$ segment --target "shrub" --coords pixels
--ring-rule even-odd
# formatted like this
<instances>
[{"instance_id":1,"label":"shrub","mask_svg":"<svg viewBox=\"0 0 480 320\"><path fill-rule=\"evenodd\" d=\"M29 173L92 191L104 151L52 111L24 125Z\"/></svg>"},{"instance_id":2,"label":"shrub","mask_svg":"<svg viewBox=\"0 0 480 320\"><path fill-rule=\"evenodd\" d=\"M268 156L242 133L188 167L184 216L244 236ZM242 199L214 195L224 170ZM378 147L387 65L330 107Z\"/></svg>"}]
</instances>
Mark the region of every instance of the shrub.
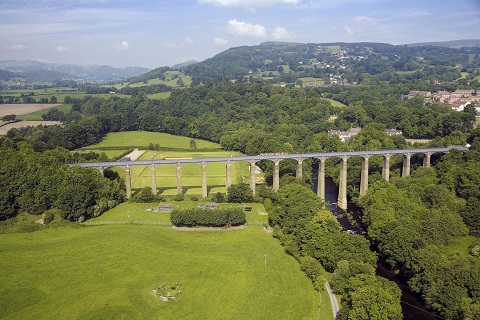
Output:
<instances>
[{"instance_id":1,"label":"shrub","mask_svg":"<svg viewBox=\"0 0 480 320\"><path fill-rule=\"evenodd\" d=\"M150 203L157 202L158 200L156 196L152 193L152 189L148 186L143 188L138 193L133 196L131 200L132 202L143 203Z\"/></svg>"},{"instance_id":2,"label":"shrub","mask_svg":"<svg viewBox=\"0 0 480 320\"><path fill-rule=\"evenodd\" d=\"M48 210L43 213L43 220L44 224L48 224L54 220L55 220L56 217L60 217L60 211L57 209L50 209L52 210Z\"/></svg>"},{"instance_id":3,"label":"shrub","mask_svg":"<svg viewBox=\"0 0 480 320\"><path fill-rule=\"evenodd\" d=\"M212 201L216 202L217 203L221 203L225 202L225 195L220 192L218 192L211 197Z\"/></svg>"},{"instance_id":4,"label":"shrub","mask_svg":"<svg viewBox=\"0 0 480 320\"><path fill-rule=\"evenodd\" d=\"M180 193L178 194L173 197L173 201L183 201L184 199L184 195Z\"/></svg>"},{"instance_id":5,"label":"shrub","mask_svg":"<svg viewBox=\"0 0 480 320\"><path fill-rule=\"evenodd\" d=\"M253 202L253 195L252 191L249 186L243 183L233 185L228 188L227 202L232 203L249 203Z\"/></svg>"}]
</instances>

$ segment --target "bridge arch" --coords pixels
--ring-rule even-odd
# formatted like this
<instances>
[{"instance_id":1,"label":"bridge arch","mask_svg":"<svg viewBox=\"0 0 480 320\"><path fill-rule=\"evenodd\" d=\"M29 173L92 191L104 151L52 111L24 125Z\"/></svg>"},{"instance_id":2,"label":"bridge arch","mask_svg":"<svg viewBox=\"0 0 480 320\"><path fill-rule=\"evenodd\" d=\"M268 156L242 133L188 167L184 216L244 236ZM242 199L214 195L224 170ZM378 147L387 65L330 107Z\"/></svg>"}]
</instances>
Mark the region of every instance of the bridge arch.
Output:
<instances>
[{"instance_id":1,"label":"bridge arch","mask_svg":"<svg viewBox=\"0 0 480 320\"><path fill-rule=\"evenodd\" d=\"M362 157L361 181L360 186L360 196L365 195L368 189L369 160L372 156L381 155L383 159L382 176L384 180L389 181L390 171L390 158L395 155L403 155L402 176L409 176L411 165L410 161L413 154L424 154L423 166L428 168L431 164L431 155L438 153L447 153L454 149L463 152L467 151L468 147L455 146L446 148L435 148L391 150L359 151L292 154L277 153L273 154L264 154L252 156L235 156L220 158L174 159L152 160L105 162L71 164L70 166L97 168L103 173L104 169L115 166L124 167L126 176L126 187L127 199L132 196L130 169L136 166L149 166L151 170L152 190L155 194L157 189L156 172L156 167L162 164L171 164L176 167L177 183L177 193L182 193L182 186L181 165L188 163L196 163L200 165L202 176L202 196L207 197L207 187L206 170L207 164L215 162L223 162L226 166L226 188L231 187L231 164L238 161L245 161L250 164L250 187L255 195L256 184L255 173L256 163L261 160L269 160L274 163L273 174L273 189L278 192L280 177L280 162L287 159L297 160L296 173L296 178L303 178L303 162L308 158L318 159L318 179L317 194L320 198L325 199L325 163L328 158L340 158L340 171L339 192L337 206L343 209L347 209L347 173L348 159L357 156Z\"/></svg>"}]
</instances>

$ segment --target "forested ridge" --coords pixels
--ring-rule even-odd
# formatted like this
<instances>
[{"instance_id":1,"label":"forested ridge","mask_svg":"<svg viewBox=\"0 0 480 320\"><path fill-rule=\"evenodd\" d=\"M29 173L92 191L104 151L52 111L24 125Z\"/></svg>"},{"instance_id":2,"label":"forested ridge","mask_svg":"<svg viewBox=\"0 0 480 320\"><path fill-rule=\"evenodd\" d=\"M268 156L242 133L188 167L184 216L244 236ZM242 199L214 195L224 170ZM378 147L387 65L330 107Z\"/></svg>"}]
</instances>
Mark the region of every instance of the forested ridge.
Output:
<instances>
[{"instance_id":1,"label":"forested ridge","mask_svg":"<svg viewBox=\"0 0 480 320\"><path fill-rule=\"evenodd\" d=\"M277 83L281 82L294 83L300 78L311 77L324 80L330 84L333 74L344 83L357 84L362 84L386 82L409 82L417 80L435 80L446 82L461 78L460 72L475 72L480 65L480 49L476 46L471 47L451 48L427 45L410 47L405 45L393 45L381 43L297 43L268 42L255 46L247 46L232 48L202 62L190 65L182 69L187 74L192 76L194 85L204 82L233 79L240 79L245 76L258 75L251 79Z\"/></svg>"}]
</instances>

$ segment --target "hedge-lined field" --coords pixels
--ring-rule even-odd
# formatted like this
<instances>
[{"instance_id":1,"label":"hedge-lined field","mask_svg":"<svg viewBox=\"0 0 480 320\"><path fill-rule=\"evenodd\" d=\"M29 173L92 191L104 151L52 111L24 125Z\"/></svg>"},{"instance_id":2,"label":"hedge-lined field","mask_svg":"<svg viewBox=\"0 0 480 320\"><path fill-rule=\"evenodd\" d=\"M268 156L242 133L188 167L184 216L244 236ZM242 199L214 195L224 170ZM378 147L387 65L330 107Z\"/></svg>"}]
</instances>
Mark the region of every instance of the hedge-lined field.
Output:
<instances>
[{"instance_id":1,"label":"hedge-lined field","mask_svg":"<svg viewBox=\"0 0 480 320\"><path fill-rule=\"evenodd\" d=\"M0 318L17 319L305 319L331 319L330 301L326 295L319 296L293 257L286 255L277 240L259 226L249 226L242 229L227 231L182 231L163 226L143 225L108 225L78 228L63 227L26 234L0 234ZM181 283L181 290L177 300L165 302L153 297L152 293L161 283Z\"/></svg>"},{"instance_id":2,"label":"hedge-lined field","mask_svg":"<svg viewBox=\"0 0 480 320\"><path fill-rule=\"evenodd\" d=\"M187 196L201 196L202 192L202 178L201 165L192 163L190 164L183 164L181 168L183 193ZM177 185L176 166L171 164L164 164L156 167L156 177L158 193L167 196L173 196L177 194ZM240 155L240 153L231 151L201 152L197 153L191 152L173 152L147 151L137 160L148 160L163 159L167 157L205 158L214 157L227 157L231 155ZM209 194L220 192L226 194L226 167L225 163L219 162L208 163L206 167L207 177L207 185ZM137 191L146 186L151 186L151 169L147 166L134 166L130 171L132 179L131 180L133 190ZM246 162L233 162L231 166L231 178L232 184L236 184L249 181L249 164ZM125 170L122 168L115 168L122 179L125 179Z\"/></svg>"},{"instance_id":3,"label":"hedge-lined field","mask_svg":"<svg viewBox=\"0 0 480 320\"><path fill-rule=\"evenodd\" d=\"M131 147L148 147L151 142L154 146L157 142L159 146L164 148L181 149L189 149L192 138L171 135L166 133L139 131L127 131L123 132L118 132L108 133L102 141L95 145L88 146L88 149L99 149L113 147L122 147L126 146ZM204 140L198 139L192 139L195 140L197 149L219 149L221 148L219 144Z\"/></svg>"},{"instance_id":4,"label":"hedge-lined field","mask_svg":"<svg viewBox=\"0 0 480 320\"><path fill-rule=\"evenodd\" d=\"M130 223L137 224L150 224L171 225L170 214L169 212L155 212L150 209L157 209L159 203L135 203L127 202L119 205L96 218L90 219L85 222L86 225L106 224L126 224ZM252 208L252 212L245 212L248 225L261 225L268 222L268 217L263 204L255 203L242 204L232 203L220 203L219 208L224 209L229 208L233 208L244 205ZM179 202L162 202L161 205L173 205L175 209L182 210L186 210L198 207L198 204L207 204L211 202L184 201Z\"/></svg>"}]
</instances>

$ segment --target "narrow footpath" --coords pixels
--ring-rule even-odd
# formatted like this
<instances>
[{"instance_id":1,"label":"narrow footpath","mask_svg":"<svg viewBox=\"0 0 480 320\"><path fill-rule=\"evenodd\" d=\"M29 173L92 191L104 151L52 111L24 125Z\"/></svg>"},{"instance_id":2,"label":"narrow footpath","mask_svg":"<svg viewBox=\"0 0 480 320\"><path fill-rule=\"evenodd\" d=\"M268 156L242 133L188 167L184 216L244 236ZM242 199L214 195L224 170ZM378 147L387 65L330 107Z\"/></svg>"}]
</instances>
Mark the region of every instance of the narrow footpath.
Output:
<instances>
[{"instance_id":1,"label":"narrow footpath","mask_svg":"<svg viewBox=\"0 0 480 320\"><path fill-rule=\"evenodd\" d=\"M332 307L333 315L334 319L335 319L339 310L338 302L335 295L332 290L328 282L329 281L325 281L325 287L329 295Z\"/></svg>"}]
</instances>

